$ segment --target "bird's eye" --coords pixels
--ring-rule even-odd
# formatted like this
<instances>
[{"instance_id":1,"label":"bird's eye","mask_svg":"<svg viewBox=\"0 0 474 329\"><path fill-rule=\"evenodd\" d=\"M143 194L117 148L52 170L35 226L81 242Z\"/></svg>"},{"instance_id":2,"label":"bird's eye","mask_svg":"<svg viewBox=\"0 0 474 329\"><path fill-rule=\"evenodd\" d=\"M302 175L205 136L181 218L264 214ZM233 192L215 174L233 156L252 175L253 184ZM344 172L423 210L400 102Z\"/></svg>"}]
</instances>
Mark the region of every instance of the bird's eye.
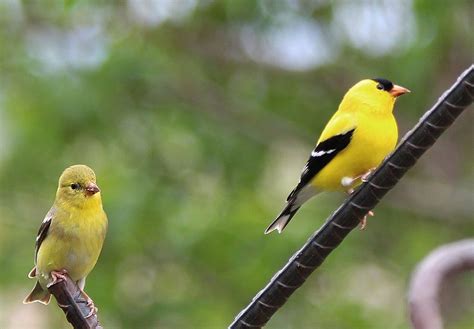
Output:
<instances>
[{"instance_id":1,"label":"bird's eye","mask_svg":"<svg viewBox=\"0 0 474 329\"><path fill-rule=\"evenodd\" d=\"M76 183L72 183L70 186L72 190L73 189L74 190L79 189L80 185Z\"/></svg>"},{"instance_id":2,"label":"bird's eye","mask_svg":"<svg viewBox=\"0 0 474 329\"><path fill-rule=\"evenodd\" d=\"M376 87L378 88L376 89L383 90L384 88L384 86L380 83L379 84L378 83Z\"/></svg>"}]
</instances>

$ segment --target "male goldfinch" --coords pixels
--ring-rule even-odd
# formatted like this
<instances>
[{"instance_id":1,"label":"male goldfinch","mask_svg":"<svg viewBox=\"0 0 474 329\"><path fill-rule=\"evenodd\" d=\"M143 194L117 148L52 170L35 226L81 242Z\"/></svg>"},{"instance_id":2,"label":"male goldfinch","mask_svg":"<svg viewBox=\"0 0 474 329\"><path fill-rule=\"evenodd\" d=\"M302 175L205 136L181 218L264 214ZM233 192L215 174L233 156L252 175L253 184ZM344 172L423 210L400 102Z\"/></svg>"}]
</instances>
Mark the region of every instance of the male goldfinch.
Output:
<instances>
[{"instance_id":1,"label":"male goldfinch","mask_svg":"<svg viewBox=\"0 0 474 329\"><path fill-rule=\"evenodd\" d=\"M284 209L265 231L265 235L276 229L280 234L304 202L322 191L330 191L345 190L350 193L372 172L395 147L398 137L397 124L392 112L396 98L410 91L385 79L378 78L362 80L352 87L345 95L337 111L332 117L324 129L302 172L299 183L289 195Z\"/></svg>"},{"instance_id":2,"label":"male goldfinch","mask_svg":"<svg viewBox=\"0 0 474 329\"><path fill-rule=\"evenodd\" d=\"M36 278L37 282L30 294L25 298L24 303L29 303L37 301L44 304L48 304L50 300L50 295L47 288L63 278L65 273L78 284L83 292L87 275L91 272L97 261L102 248L107 228L107 217L102 206L100 190L96 183L96 176L92 169L84 165L74 165L64 170L60 177L55 202L41 224L36 240L35 265L29 274L29 278ZM88 300L88 304L92 304L92 300L84 293Z\"/></svg>"}]
</instances>

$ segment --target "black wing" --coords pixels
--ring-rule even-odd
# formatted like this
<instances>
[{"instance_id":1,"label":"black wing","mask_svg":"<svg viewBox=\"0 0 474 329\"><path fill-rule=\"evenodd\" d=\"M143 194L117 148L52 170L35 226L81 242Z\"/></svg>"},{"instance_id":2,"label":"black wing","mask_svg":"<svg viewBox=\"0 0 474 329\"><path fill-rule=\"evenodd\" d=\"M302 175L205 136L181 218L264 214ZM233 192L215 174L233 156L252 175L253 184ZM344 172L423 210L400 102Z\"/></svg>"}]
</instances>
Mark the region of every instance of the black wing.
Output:
<instances>
[{"instance_id":1,"label":"black wing","mask_svg":"<svg viewBox=\"0 0 474 329\"><path fill-rule=\"evenodd\" d=\"M316 174L322 170L336 155L348 146L355 130L355 128L348 131L329 138L319 143L312 152L302 172L300 181L294 190L290 194L286 200L289 201L305 186L314 178Z\"/></svg>"},{"instance_id":2,"label":"black wing","mask_svg":"<svg viewBox=\"0 0 474 329\"><path fill-rule=\"evenodd\" d=\"M45 217L38 231L38 233L36 238L35 249L35 264L36 262L37 254L40 247L42 243L46 237L48 233L55 211L54 207L50 209L50 210Z\"/></svg>"}]
</instances>

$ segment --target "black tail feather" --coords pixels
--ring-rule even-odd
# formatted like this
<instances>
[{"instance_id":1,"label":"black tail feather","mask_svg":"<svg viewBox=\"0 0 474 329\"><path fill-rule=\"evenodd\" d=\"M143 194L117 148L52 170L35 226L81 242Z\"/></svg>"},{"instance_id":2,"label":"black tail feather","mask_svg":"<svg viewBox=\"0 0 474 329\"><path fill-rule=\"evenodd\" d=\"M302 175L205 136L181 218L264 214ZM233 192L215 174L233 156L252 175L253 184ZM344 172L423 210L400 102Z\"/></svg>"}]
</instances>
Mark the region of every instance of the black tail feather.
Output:
<instances>
[{"instance_id":1,"label":"black tail feather","mask_svg":"<svg viewBox=\"0 0 474 329\"><path fill-rule=\"evenodd\" d=\"M294 202L289 202L283 210L277 217L267 228L264 233L267 234L271 233L272 231L277 230L280 234L283 230L288 224L292 218L296 213L299 210L300 206L295 206Z\"/></svg>"}]
</instances>

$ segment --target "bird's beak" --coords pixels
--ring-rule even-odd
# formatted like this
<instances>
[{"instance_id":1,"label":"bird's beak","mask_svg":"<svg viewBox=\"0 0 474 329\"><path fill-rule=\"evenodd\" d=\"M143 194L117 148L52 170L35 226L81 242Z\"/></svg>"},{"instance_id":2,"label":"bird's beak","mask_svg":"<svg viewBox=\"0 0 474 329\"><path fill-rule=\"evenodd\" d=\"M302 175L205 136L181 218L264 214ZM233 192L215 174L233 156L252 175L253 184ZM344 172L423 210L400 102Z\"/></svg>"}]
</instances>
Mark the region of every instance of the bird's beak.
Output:
<instances>
[{"instance_id":1,"label":"bird's beak","mask_svg":"<svg viewBox=\"0 0 474 329\"><path fill-rule=\"evenodd\" d=\"M392 89L389 92L392 96L397 97L407 93L410 93L410 90L406 88L396 85L394 85Z\"/></svg>"},{"instance_id":2,"label":"bird's beak","mask_svg":"<svg viewBox=\"0 0 474 329\"><path fill-rule=\"evenodd\" d=\"M86 195L91 196L99 192L100 192L100 190L98 186L94 183L90 182L86 187L85 190Z\"/></svg>"}]
</instances>

